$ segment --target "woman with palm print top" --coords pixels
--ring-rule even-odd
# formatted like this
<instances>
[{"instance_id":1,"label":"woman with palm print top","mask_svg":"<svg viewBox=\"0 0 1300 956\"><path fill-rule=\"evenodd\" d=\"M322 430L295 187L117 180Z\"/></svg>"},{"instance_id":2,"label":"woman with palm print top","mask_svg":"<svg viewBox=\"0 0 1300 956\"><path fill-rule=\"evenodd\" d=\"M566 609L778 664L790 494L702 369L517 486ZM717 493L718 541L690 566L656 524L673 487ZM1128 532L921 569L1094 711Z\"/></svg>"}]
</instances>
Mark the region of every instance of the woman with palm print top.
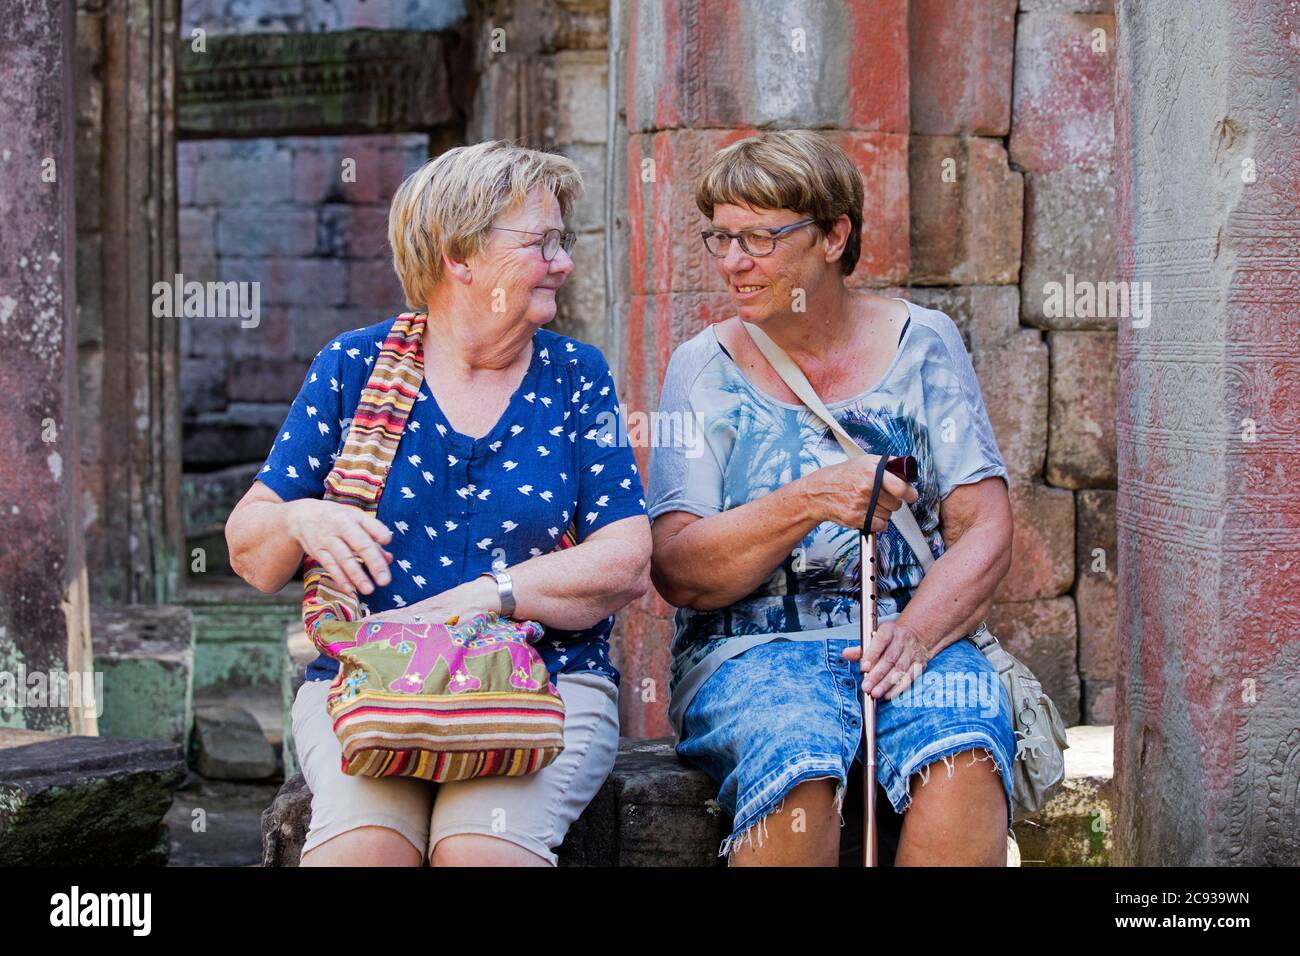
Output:
<instances>
[{"instance_id":1,"label":"woman with palm print top","mask_svg":"<svg viewBox=\"0 0 1300 956\"><path fill-rule=\"evenodd\" d=\"M920 466L915 488L887 473L876 519L879 630L860 666L862 688L877 698L880 781L896 811L905 813L898 863L1005 863L1014 736L1008 704L985 658L967 637L980 623L1009 564L1012 530L1006 476L971 363L957 328L945 314L845 286L861 252L862 177L843 151L816 133L767 132L727 147L711 161L697 185L697 206L712 221L703 235L738 313L704 329L673 352L661 394L660 415L695 422L694 441L662 445L652 455L647 499L655 543L651 574L662 596L678 608L672 650L670 716L680 739L677 753L713 774L736 825L721 849L734 864L834 864L838 847L837 812L861 734L861 699L849 665L859 657L859 537L878 456L913 455ZM797 362L838 422L868 455L849 461L825 424L792 393L750 339L741 321L759 326ZM910 506L938 562L923 579L922 565L888 519L891 511ZM785 797L806 814L806 830L783 824ZM949 777L930 781L930 766L942 760Z\"/></svg>"}]
</instances>

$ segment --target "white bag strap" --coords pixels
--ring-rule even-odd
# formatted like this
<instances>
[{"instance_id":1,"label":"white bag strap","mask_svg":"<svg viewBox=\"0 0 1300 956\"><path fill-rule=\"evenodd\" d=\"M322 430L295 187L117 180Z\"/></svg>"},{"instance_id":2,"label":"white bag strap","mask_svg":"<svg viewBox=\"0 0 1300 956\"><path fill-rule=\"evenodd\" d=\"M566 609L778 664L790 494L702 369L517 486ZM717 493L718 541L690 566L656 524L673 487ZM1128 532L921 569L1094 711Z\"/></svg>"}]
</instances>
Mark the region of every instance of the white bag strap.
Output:
<instances>
[{"instance_id":1,"label":"white bag strap","mask_svg":"<svg viewBox=\"0 0 1300 956\"><path fill-rule=\"evenodd\" d=\"M788 354L759 327L742 321L743 325L756 345L780 376L803 403L828 425L844 451L850 457L864 456L866 452L852 440L821 401L801 370ZM909 507L904 503L890 518L927 572L934 563L935 559Z\"/></svg>"}]
</instances>

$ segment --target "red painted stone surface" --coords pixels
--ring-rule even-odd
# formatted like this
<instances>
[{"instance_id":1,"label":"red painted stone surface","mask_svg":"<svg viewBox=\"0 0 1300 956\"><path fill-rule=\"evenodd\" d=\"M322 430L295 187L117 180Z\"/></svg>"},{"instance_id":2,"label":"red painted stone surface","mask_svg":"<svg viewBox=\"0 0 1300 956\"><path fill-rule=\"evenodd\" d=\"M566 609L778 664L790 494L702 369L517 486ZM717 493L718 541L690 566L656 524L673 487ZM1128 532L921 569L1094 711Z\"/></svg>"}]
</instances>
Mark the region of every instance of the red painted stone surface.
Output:
<instances>
[{"instance_id":1,"label":"red painted stone surface","mask_svg":"<svg viewBox=\"0 0 1300 956\"><path fill-rule=\"evenodd\" d=\"M1300 32L1300 12L1288 0L1247 0L1234 6L1191 0L1118 6L1120 53L1117 83L1118 254L1120 277L1152 282L1156 308L1148 327L1119 323L1118 497L1119 631L1115 735L1116 855L1122 865L1287 864L1300 860L1300 831L1294 826L1300 747L1295 701L1300 698L1300 497L1294 476L1300 472L1300 328L1294 306L1300 295L1300 157L1294 145L1300 121L1293 80L1300 71L1300 47L1280 41ZM1242 175L1248 159L1265 172L1250 183ZM1246 418L1257 424L1252 442Z\"/></svg>"},{"instance_id":2,"label":"red painted stone surface","mask_svg":"<svg viewBox=\"0 0 1300 956\"><path fill-rule=\"evenodd\" d=\"M775 15L756 16L741 0L682 0L670 4L654 0L629 0L626 16L628 45L627 70L627 127L632 133L677 128L731 128L762 124L779 127L806 126L901 132L908 131L906 0L874 0L870 3L840 4L811 0L788 0Z\"/></svg>"},{"instance_id":3,"label":"red painted stone surface","mask_svg":"<svg viewBox=\"0 0 1300 956\"><path fill-rule=\"evenodd\" d=\"M1006 136L1010 126L1012 68L1017 0L987 0L981 3L954 3L950 0L912 0L908 11L911 129L917 134Z\"/></svg>"},{"instance_id":4,"label":"red painted stone surface","mask_svg":"<svg viewBox=\"0 0 1300 956\"><path fill-rule=\"evenodd\" d=\"M1116 39L1114 17L1105 15L1033 13L1020 15L1017 30L1012 125L1009 147L1011 161L1026 172L1044 173L1070 166L1098 167L1110 163L1114 140L1113 67ZM1095 31L1104 31L1104 53L1100 50L1103 42Z\"/></svg>"}]
</instances>

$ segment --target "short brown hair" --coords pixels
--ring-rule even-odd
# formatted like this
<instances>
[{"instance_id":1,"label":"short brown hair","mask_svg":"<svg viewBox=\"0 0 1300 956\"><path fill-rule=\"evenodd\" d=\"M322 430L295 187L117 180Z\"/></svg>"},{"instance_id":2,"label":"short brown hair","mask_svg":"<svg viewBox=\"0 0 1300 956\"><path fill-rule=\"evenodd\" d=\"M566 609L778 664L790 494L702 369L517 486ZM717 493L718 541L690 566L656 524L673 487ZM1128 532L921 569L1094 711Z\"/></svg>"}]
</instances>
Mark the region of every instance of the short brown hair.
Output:
<instances>
[{"instance_id":1,"label":"short brown hair","mask_svg":"<svg viewBox=\"0 0 1300 956\"><path fill-rule=\"evenodd\" d=\"M395 270L402 285L408 308L425 309L433 289L442 278L444 250L455 259L482 251L488 228L505 209L523 200L532 189L540 186L555 195L564 216L584 190L581 176L574 162L562 155L525 148L499 139L451 149L426 163L406 178L395 194L390 207L388 233Z\"/></svg>"},{"instance_id":2,"label":"short brown hair","mask_svg":"<svg viewBox=\"0 0 1300 956\"><path fill-rule=\"evenodd\" d=\"M860 257L864 189L861 174L845 152L831 140L810 130L767 131L734 143L717 153L705 168L697 184L695 200L702 213L711 220L716 205L729 204L769 209L788 209L814 220L824 236L842 214L850 217L851 229L839 262L844 276L852 273Z\"/></svg>"}]
</instances>

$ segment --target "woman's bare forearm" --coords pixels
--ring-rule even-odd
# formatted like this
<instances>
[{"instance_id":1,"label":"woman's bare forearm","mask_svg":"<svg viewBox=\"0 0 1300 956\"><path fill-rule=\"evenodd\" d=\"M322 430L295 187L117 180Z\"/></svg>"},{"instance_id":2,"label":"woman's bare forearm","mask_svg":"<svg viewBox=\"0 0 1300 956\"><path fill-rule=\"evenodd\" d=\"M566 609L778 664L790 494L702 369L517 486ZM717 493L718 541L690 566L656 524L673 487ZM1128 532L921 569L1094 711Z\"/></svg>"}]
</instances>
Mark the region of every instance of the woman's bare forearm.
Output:
<instances>
[{"instance_id":1,"label":"woman's bare forearm","mask_svg":"<svg viewBox=\"0 0 1300 956\"><path fill-rule=\"evenodd\" d=\"M650 531L644 516L630 521L641 523L635 532L602 539L588 539L578 546L534 557L509 569L516 602L515 618L536 620L552 627L569 630L589 628L644 594L649 588Z\"/></svg>"},{"instance_id":2,"label":"woman's bare forearm","mask_svg":"<svg viewBox=\"0 0 1300 956\"><path fill-rule=\"evenodd\" d=\"M928 571L895 625L910 630L927 649L931 657L972 631L984 619L992 605L994 593L1008 570L1011 558L1009 529L996 521L988 521L971 526L945 552Z\"/></svg>"},{"instance_id":3,"label":"woman's bare forearm","mask_svg":"<svg viewBox=\"0 0 1300 956\"><path fill-rule=\"evenodd\" d=\"M288 530L288 522L293 502L243 501L232 512L225 525L225 535L229 550L231 566L241 578L264 593L275 593L284 587L298 571L303 559L303 551Z\"/></svg>"},{"instance_id":4,"label":"woman's bare forearm","mask_svg":"<svg viewBox=\"0 0 1300 956\"><path fill-rule=\"evenodd\" d=\"M650 532L644 518L623 519L628 525L604 535L621 522L616 522L574 547L533 557L508 568L516 607L510 617L537 621L545 626L565 630L583 630L599 622L645 593L649 586ZM405 618L414 615L430 615L435 619L500 608L496 581L480 575L425 600L374 616L389 619Z\"/></svg>"},{"instance_id":5,"label":"woman's bare forearm","mask_svg":"<svg viewBox=\"0 0 1300 956\"><path fill-rule=\"evenodd\" d=\"M707 611L729 606L757 589L820 521L812 512L811 499L797 480L749 503L689 523L666 541L660 541L654 556L654 581L662 596L671 604Z\"/></svg>"}]
</instances>

